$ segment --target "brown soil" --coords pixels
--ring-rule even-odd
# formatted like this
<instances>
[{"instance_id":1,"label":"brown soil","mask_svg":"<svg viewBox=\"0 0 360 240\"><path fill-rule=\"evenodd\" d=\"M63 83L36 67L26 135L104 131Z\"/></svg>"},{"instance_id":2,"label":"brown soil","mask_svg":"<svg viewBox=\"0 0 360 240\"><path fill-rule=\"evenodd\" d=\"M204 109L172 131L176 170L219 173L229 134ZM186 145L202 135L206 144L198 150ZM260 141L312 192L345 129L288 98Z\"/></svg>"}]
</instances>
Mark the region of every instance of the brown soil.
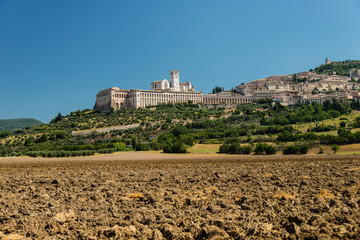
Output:
<instances>
[{"instance_id":1,"label":"brown soil","mask_svg":"<svg viewBox=\"0 0 360 240\"><path fill-rule=\"evenodd\" d=\"M154 153L121 153L110 155L62 159L22 158L12 158L0 159L0 239L109 239L285 239L303 239L360 238L360 156L344 155L276 156L237 156L208 154L178 155Z\"/></svg>"}]
</instances>

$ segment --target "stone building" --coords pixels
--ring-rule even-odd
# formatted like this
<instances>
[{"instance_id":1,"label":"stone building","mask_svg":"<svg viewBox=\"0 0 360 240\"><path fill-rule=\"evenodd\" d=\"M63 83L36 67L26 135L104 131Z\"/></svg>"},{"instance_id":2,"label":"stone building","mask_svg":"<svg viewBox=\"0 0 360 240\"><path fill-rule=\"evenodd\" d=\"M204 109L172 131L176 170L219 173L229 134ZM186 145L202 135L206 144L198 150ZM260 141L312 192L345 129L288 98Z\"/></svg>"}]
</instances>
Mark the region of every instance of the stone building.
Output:
<instances>
[{"instance_id":1,"label":"stone building","mask_svg":"<svg viewBox=\"0 0 360 240\"><path fill-rule=\"evenodd\" d=\"M203 96L203 100L204 104L235 104L250 103L254 101L253 97L245 96L242 95L237 93L227 92L219 92L221 93L213 94L207 94Z\"/></svg>"},{"instance_id":2,"label":"stone building","mask_svg":"<svg viewBox=\"0 0 360 240\"><path fill-rule=\"evenodd\" d=\"M350 78L359 79L360 79L360 70L358 69L351 69L349 73L350 73Z\"/></svg>"},{"instance_id":3,"label":"stone building","mask_svg":"<svg viewBox=\"0 0 360 240\"><path fill-rule=\"evenodd\" d=\"M129 108L143 108L149 106L154 106L163 103L175 103L192 101L194 103L199 103L203 102L203 96L202 92L196 92L194 88L188 80L186 83L180 83L179 78L179 70L172 70L170 73L170 82L166 79L159 81L155 81L151 83L151 90L141 90L137 89L125 90L115 87L99 91L99 92L96 96L96 102L94 106L94 110L108 111L112 108L116 110L122 107Z\"/></svg>"}]
</instances>

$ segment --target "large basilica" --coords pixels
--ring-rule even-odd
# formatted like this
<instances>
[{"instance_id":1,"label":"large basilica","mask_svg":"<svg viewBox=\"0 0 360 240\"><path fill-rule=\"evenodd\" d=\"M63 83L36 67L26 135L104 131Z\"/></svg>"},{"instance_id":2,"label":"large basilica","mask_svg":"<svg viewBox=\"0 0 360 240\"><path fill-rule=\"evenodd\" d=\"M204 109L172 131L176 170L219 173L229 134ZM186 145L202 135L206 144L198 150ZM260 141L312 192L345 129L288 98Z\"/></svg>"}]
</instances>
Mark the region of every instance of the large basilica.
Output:
<instances>
[{"instance_id":1,"label":"large basilica","mask_svg":"<svg viewBox=\"0 0 360 240\"><path fill-rule=\"evenodd\" d=\"M136 89L126 90L115 87L99 91L99 92L96 96L96 102L94 108L96 110L109 111L111 107L116 110L122 107L129 108L136 108L157 105L163 103L175 103L192 101L194 103L198 103L203 102L203 92L196 92L194 88L188 80L186 83L180 83L179 74L179 70L172 70L170 73L170 81L166 79L159 81L155 81L151 83L151 90L142 90Z\"/></svg>"}]
</instances>

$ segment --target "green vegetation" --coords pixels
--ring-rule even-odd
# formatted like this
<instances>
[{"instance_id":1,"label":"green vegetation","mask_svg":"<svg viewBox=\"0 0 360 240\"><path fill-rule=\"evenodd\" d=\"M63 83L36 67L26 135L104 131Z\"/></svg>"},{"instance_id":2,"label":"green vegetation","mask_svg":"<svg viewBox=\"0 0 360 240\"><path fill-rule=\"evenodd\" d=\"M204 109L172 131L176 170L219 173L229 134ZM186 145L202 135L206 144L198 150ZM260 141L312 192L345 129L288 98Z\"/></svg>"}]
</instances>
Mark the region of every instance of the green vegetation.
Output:
<instances>
[{"instance_id":1,"label":"green vegetation","mask_svg":"<svg viewBox=\"0 0 360 240\"><path fill-rule=\"evenodd\" d=\"M340 147L336 144L335 144L331 146L331 149L334 153L335 155L336 153L339 149Z\"/></svg>"},{"instance_id":2,"label":"green vegetation","mask_svg":"<svg viewBox=\"0 0 360 240\"><path fill-rule=\"evenodd\" d=\"M337 75L345 76L349 76L349 73L350 69L360 69L360 60L345 60L347 61L332 62L329 64L324 64L314 69L315 72L319 74L327 74L332 75L335 71Z\"/></svg>"},{"instance_id":3,"label":"green vegetation","mask_svg":"<svg viewBox=\"0 0 360 240\"><path fill-rule=\"evenodd\" d=\"M216 86L214 89L213 87L212 94L221 93L219 92L224 92L224 88L222 87Z\"/></svg>"},{"instance_id":4,"label":"green vegetation","mask_svg":"<svg viewBox=\"0 0 360 240\"><path fill-rule=\"evenodd\" d=\"M170 153L186 153L188 148L198 143L203 144L210 144L220 146L219 152L234 154L276 154L279 150L286 154L306 154L309 150L309 146L318 148L326 145L360 143L360 133L354 129L360 127L360 114L356 115L360 107L357 101L327 101L322 104L298 104L294 106L283 106L277 103L273 106L266 98L255 103L238 105L237 108L226 109L213 105L194 104L190 102L185 104L167 104L141 109L122 109L118 111L102 112L86 109L82 111L78 110L65 116L58 114L50 123L25 129L20 132L14 132L4 131L0 132L0 156L19 156L23 155L49 157L84 156L95 154L111 153L117 151L140 151L159 150ZM137 127L99 132L93 130L114 126L124 126L138 123ZM90 134L76 134L72 132L88 130Z\"/></svg>"},{"instance_id":5,"label":"green vegetation","mask_svg":"<svg viewBox=\"0 0 360 240\"><path fill-rule=\"evenodd\" d=\"M17 130L20 130L30 127L38 126L44 123L32 118L20 118L18 119L1 119L0 122L0 132L7 130L8 131L13 132Z\"/></svg>"},{"instance_id":6,"label":"green vegetation","mask_svg":"<svg viewBox=\"0 0 360 240\"><path fill-rule=\"evenodd\" d=\"M298 78L296 74L293 74L292 81L292 83L296 84L303 83L307 81L307 78L306 77L302 78Z\"/></svg>"},{"instance_id":7,"label":"green vegetation","mask_svg":"<svg viewBox=\"0 0 360 240\"><path fill-rule=\"evenodd\" d=\"M307 154L309 150L309 146L307 145L302 145L298 146L296 145L292 145L287 147L283 150L283 154L285 155L298 154Z\"/></svg>"}]
</instances>

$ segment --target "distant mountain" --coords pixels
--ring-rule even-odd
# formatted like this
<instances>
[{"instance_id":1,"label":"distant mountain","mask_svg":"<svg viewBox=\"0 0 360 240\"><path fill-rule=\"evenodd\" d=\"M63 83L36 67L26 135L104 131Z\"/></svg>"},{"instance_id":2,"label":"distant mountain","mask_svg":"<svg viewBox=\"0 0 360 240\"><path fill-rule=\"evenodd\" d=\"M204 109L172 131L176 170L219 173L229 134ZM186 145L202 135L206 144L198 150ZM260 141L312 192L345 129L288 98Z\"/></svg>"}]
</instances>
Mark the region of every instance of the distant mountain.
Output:
<instances>
[{"instance_id":1,"label":"distant mountain","mask_svg":"<svg viewBox=\"0 0 360 240\"><path fill-rule=\"evenodd\" d=\"M16 130L23 129L25 129L25 127L29 127L38 126L42 124L44 124L40 121L32 118L20 118L18 119L0 119L0 132L7 130L12 132Z\"/></svg>"}]
</instances>

